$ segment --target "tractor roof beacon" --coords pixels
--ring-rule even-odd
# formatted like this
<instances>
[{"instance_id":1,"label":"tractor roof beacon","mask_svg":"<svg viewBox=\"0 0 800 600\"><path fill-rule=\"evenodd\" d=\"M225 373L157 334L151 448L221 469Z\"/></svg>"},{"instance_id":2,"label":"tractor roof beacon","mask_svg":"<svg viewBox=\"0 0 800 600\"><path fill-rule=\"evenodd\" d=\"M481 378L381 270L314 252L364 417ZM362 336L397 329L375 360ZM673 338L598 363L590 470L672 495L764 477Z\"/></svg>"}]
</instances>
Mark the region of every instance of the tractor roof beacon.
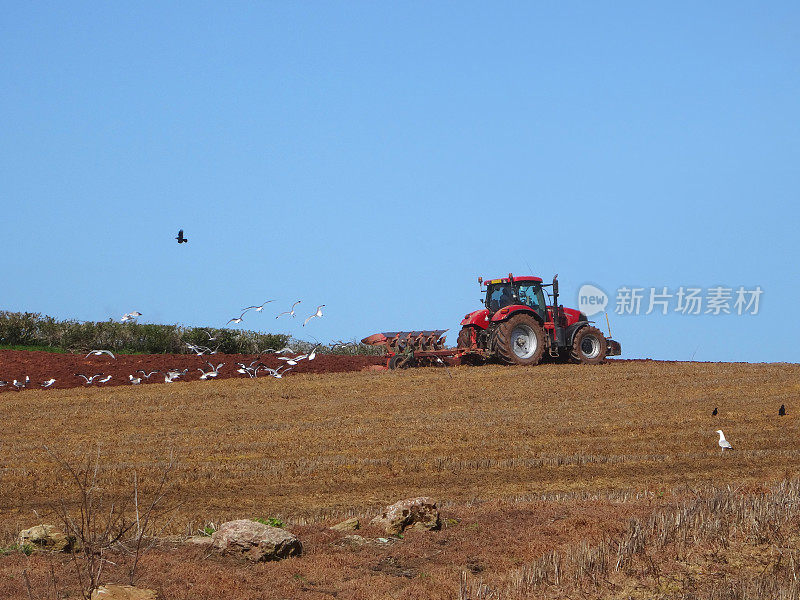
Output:
<instances>
[{"instance_id":1,"label":"tractor roof beacon","mask_svg":"<svg viewBox=\"0 0 800 600\"><path fill-rule=\"evenodd\" d=\"M445 330L435 330L408 332L390 332L372 335L361 341L366 344L386 346L389 368L438 364L443 357L454 357L473 364L493 359L509 364L528 365L539 364L546 352L551 359L587 364L600 364L608 356L621 355L621 344L606 336L580 311L562 306L558 302L558 280L556 275L551 283L545 285L541 278L533 276L514 277L511 273L507 277L489 280L477 279L485 293L484 308L466 314L462 321L456 349L444 348ZM548 299L548 286L552 293Z\"/></svg>"}]
</instances>

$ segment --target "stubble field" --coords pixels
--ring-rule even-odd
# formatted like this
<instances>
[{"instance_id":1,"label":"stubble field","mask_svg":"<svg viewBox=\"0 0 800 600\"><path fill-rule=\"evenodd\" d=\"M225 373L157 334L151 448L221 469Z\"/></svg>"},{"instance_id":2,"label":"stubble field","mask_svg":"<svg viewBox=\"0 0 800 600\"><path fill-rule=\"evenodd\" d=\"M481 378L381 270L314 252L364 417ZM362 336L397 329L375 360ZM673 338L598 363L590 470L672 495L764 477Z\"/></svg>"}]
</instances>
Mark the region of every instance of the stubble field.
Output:
<instances>
[{"instance_id":1,"label":"stubble field","mask_svg":"<svg viewBox=\"0 0 800 600\"><path fill-rule=\"evenodd\" d=\"M15 533L36 523L60 502L75 495L53 455L77 466L99 450L104 493L123 496L130 493L134 472L144 495L170 456L174 459L169 492L175 506L164 533L180 535L233 518L278 517L308 542L305 557L256 567L225 563L185 549L153 551L147 561L162 561L144 580L173 598L211 598L223 588L203 587L208 572L217 572L215 581L238 581L231 589L244 598L319 597L375 598L384 597L491 597L480 582L507 582L510 571L534 563L547 551L581 543L592 544L623 535L629 519L649 516L715 486L730 493L756 495L771 485L795 478L800 462L796 409L800 409L800 365L789 364L742 364L614 362L602 366L544 365L534 368L483 367L304 375L281 379L233 380L97 389L44 390L2 395L0 474L0 544L12 544ZM420 494L438 498L449 524L444 531L416 535L384 549L369 547L355 551L333 546L326 526L353 514L367 520L386 504ZM17 574L26 560L32 574L43 565L11 553L0 559L0 571L12 575L6 590L21 590ZM714 431L722 428L736 450L721 454ZM242 582L269 580L272 592ZM787 406L787 417L776 415L781 403ZM167 583L166 572L183 584Z\"/></svg>"}]
</instances>

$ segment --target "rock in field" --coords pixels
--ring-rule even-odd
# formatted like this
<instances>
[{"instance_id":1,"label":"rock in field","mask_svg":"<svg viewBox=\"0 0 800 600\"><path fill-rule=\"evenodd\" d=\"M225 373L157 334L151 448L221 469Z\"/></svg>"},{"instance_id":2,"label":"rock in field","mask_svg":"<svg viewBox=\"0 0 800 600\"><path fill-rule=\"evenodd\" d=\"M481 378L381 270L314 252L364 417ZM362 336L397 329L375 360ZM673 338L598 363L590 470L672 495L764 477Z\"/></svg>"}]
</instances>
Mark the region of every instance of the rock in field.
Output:
<instances>
[{"instance_id":1,"label":"rock in field","mask_svg":"<svg viewBox=\"0 0 800 600\"><path fill-rule=\"evenodd\" d=\"M224 522L212 536L213 547L225 553L241 554L250 560L258 562L277 560L293 556L299 556L302 552L302 544L297 537L285 530L246 519Z\"/></svg>"},{"instance_id":2,"label":"rock in field","mask_svg":"<svg viewBox=\"0 0 800 600\"><path fill-rule=\"evenodd\" d=\"M421 530L440 529L440 516L436 501L428 497L419 497L400 501L384 509L382 513L373 519L370 524L382 527L390 535L397 535L409 528Z\"/></svg>"},{"instance_id":3,"label":"rock in field","mask_svg":"<svg viewBox=\"0 0 800 600\"><path fill-rule=\"evenodd\" d=\"M101 586L93 591L91 596L91 600L159 600L155 591L148 589L135 587L127 585L118 585L110 584Z\"/></svg>"},{"instance_id":4,"label":"rock in field","mask_svg":"<svg viewBox=\"0 0 800 600\"><path fill-rule=\"evenodd\" d=\"M340 531L348 531L357 530L361 527L358 518L353 517L330 527L330 529Z\"/></svg>"},{"instance_id":5,"label":"rock in field","mask_svg":"<svg viewBox=\"0 0 800 600\"><path fill-rule=\"evenodd\" d=\"M66 535L60 531L57 527L49 524L42 524L20 532L19 537L19 545L30 545L37 549L41 550L57 552L68 552L77 546L75 537Z\"/></svg>"}]
</instances>

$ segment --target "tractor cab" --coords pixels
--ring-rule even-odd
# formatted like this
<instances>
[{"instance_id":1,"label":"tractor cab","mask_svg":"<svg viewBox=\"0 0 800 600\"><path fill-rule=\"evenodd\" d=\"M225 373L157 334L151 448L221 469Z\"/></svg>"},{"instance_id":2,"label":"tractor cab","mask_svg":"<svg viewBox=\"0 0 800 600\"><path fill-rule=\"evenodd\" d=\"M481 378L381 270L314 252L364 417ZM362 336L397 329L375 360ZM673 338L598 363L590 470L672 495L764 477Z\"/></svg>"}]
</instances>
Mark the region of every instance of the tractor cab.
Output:
<instances>
[{"instance_id":1,"label":"tractor cab","mask_svg":"<svg viewBox=\"0 0 800 600\"><path fill-rule=\"evenodd\" d=\"M540 314L546 314L546 302L541 279L534 277L521 277L511 279L505 278L486 281L486 292L485 305L491 315L502 309L514 305L526 305L535 310Z\"/></svg>"}]
</instances>

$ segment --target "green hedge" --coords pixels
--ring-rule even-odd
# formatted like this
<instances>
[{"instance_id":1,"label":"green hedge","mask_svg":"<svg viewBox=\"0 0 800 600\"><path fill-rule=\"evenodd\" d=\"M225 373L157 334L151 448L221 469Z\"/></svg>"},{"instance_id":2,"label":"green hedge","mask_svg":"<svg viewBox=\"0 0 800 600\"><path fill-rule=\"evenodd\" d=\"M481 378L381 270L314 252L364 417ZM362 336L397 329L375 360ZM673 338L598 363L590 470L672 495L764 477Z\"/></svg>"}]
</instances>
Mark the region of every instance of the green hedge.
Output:
<instances>
[{"instance_id":1,"label":"green hedge","mask_svg":"<svg viewBox=\"0 0 800 600\"><path fill-rule=\"evenodd\" d=\"M71 320L62 321L36 313L23 313L0 311L0 346L36 347L72 351L86 351L92 349L105 349L125 353L190 353L186 343L206 346L224 353L255 353L269 349L281 349L289 343L290 336L282 334L267 334L241 330L184 327L179 325L142 324L134 322L123 323L111 320L103 322L82 322ZM207 332L217 339L210 341Z\"/></svg>"}]
</instances>

